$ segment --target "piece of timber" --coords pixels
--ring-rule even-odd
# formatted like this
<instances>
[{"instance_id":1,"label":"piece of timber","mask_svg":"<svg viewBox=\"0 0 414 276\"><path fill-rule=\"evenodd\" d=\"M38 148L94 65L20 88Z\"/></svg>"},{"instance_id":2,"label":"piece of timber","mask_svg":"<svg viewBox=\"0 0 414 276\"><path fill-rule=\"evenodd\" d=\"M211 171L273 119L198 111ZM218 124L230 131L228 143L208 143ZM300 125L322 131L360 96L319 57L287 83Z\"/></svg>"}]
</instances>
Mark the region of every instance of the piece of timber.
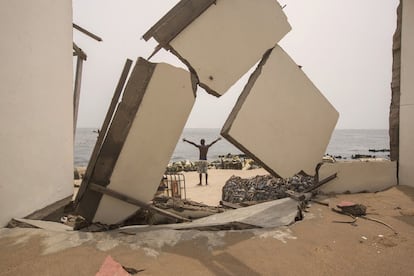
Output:
<instances>
[{"instance_id":1,"label":"piece of timber","mask_svg":"<svg viewBox=\"0 0 414 276\"><path fill-rule=\"evenodd\" d=\"M74 54L75 55L79 57L83 60L87 60L87 56L85 52L81 51L83 50L81 49L73 42L73 46Z\"/></svg>"},{"instance_id":2,"label":"piece of timber","mask_svg":"<svg viewBox=\"0 0 414 276\"><path fill-rule=\"evenodd\" d=\"M86 189L88 184L88 180L91 176L96 163L97 158L111 121L113 116L121 94L125 85L130 69L132 65L132 60L127 59L123 68L123 70L117 85L113 96L107 113L101 128L99 132L98 137L96 142L92 153L84 176L82 180L82 183L78 191L75 201L75 206L82 197Z\"/></svg>"},{"instance_id":3,"label":"piece of timber","mask_svg":"<svg viewBox=\"0 0 414 276\"><path fill-rule=\"evenodd\" d=\"M137 206L141 208L149 209L163 215L173 219L177 219L181 221L183 221L190 222L191 220L158 208L147 203L145 203L139 200L118 192L93 183L89 183L91 189L95 191L112 197L128 203Z\"/></svg>"},{"instance_id":4,"label":"piece of timber","mask_svg":"<svg viewBox=\"0 0 414 276\"><path fill-rule=\"evenodd\" d=\"M75 136L77 125L78 112L80 96L81 86L82 75L83 63L83 59L78 54L77 58L74 89L73 100L73 135Z\"/></svg>"},{"instance_id":5,"label":"piece of timber","mask_svg":"<svg viewBox=\"0 0 414 276\"><path fill-rule=\"evenodd\" d=\"M73 24L72 23L73 27L74 28L79 31L92 38L100 42L101 41L103 41L101 40L103 39L98 36L90 32L85 29L74 23Z\"/></svg>"},{"instance_id":6,"label":"piece of timber","mask_svg":"<svg viewBox=\"0 0 414 276\"><path fill-rule=\"evenodd\" d=\"M332 175L327 177L320 181L315 185L311 187L310 187L303 192L306 193L307 193L312 191L318 188L332 180L336 178L337 177L337 173L335 173Z\"/></svg>"}]
</instances>

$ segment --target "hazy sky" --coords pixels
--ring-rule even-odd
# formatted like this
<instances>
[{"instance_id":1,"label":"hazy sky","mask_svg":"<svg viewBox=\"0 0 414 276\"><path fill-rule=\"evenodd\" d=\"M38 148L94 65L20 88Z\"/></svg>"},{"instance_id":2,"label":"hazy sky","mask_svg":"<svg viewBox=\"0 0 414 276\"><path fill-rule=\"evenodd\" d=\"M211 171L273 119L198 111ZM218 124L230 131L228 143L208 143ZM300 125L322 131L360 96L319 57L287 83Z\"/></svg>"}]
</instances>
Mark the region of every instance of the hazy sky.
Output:
<instances>
[{"instance_id":1,"label":"hazy sky","mask_svg":"<svg viewBox=\"0 0 414 276\"><path fill-rule=\"evenodd\" d=\"M388 115L391 96L390 88L392 64L392 36L395 30L397 0L278 0L281 5L287 5L284 10L293 29L279 43L296 62L325 96L341 114L336 129L361 128L388 128ZM126 59L136 60L139 56L147 58L158 44L153 40L146 42L141 38L143 34L179 1L175 0L73 0L73 17L75 23L102 37L104 42L97 42L74 30L74 42L88 54L88 59L84 64L78 124L79 127L100 127L104 118ZM216 99L199 88L195 105L188 121L186 127L221 128L247 80L248 73L222 97ZM156 62L166 62L185 68L174 56L161 50L151 61Z\"/></svg>"}]
</instances>

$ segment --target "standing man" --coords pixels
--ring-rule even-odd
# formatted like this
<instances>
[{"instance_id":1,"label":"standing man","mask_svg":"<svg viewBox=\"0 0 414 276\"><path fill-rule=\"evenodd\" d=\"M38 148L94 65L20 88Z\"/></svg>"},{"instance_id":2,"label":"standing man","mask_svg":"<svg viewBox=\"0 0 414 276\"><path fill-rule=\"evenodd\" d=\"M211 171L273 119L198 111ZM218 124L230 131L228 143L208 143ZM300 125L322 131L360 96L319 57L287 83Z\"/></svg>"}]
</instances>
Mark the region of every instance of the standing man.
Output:
<instances>
[{"instance_id":1,"label":"standing man","mask_svg":"<svg viewBox=\"0 0 414 276\"><path fill-rule=\"evenodd\" d=\"M198 167L199 179L200 181L198 185L202 185L202 174L204 173L205 175L206 185L208 185L208 169L207 154L210 147L221 139L221 137L219 137L211 143L207 145L205 145L205 140L203 139L200 140L200 145L199 145L184 138L183 141L188 143L191 144L199 149L199 160Z\"/></svg>"}]
</instances>

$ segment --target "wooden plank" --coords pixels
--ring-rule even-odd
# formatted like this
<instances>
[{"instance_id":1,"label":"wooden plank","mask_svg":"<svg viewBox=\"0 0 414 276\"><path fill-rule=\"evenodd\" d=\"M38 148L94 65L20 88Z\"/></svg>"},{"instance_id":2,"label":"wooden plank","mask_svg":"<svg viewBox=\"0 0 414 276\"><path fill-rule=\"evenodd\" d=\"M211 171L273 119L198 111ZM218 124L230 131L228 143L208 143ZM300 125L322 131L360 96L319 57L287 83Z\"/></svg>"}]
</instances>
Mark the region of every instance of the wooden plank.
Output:
<instances>
[{"instance_id":1,"label":"wooden plank","mask_svg":"<svg viewBox=\"0 0 414 276\"><path fill-rule=\"evenodd\" d=\"M125 89L122 100L117 109L113 117L112 122L105 136L105 140L100 149L91 177L85 180L103 186L107 186L112 173L128 134L134 118L144 95L149 82L155 69L156 65L141 58L139 58L132 72ZM77 202L76 211L88 221L92 221L102 197L102 194L86 189L82 196Z\"/></svg>"},{"instance_id":2,"label":"wooden plank","mask_svg":"<svg viewBox=\"0 0 414 276\"><path fill-rule=\"evenodd\" d=\"M123 90L128 76L132 65L132 60L127 59L124 66L119 80L117 85L108 110L105 118L101 128L96 142L89 162L84 176L76 197L75 204L79 203L79 201L82 197L86 189L94 168L95 167L99 152L107 132L111 121L113 117L117 104L118 106L119 99Z\"/></svg>"},{"instance_id":3,"label":"wooden plank","mask_svg":"<svg viewBox=\"0 0 414 276\"><path fill-rule=\"evenodd\" d=\"M175 6L163 17L152 27L142 36L147 42L152 36L164 47L173 39L183 30L189 25L207 9L217 1L215 0L182 0Z\"/></svg>"},{"instance_id":4,"label":"wooden plank","mask_svg":"<svg viewBox=\"0 0 414 276\"><path fill-rule=\"evenodd\" d=\"M79 31L92 38L98 41L103 41L101 40L103 39L98 36L90 32L85 29L74 23L73 24L72 23L73 27L74 28Z\"/></svg>"},{"instance_id":5,"label":"wooden plank","mask_svg":"<svg viewBox=\"0 0 414 276\"><path fill-rule=\"evenodd\" d=\"M90 183L90 188L95 191L109 196L128 203L139 207L149 209L158 213L166 216L173 219L177 219L181 221L187 221L187 222L191 221L191 220L158 208L147 203L145 203L139 200L113 190L93 183Z\"/></svg>"},{"instance_id":6,"label":"wooden plank","mask_svg":"<svg viewBox=\"0 0 414 276\"><path fill-rule=\"evenodd\" d=\"M315 184L314 186L310 187L304 191L304 193L308 193L318 188L332 180L336 178L337 177L337 173L333 173L335 174L329 176Z\"/></svg>"},{"instance_id":7,"label":"wooden plank","mask_svg":"<svg viewBox=\"0 0 414 276\"><path fill-rule=\"evenodd\" d=\"M81 51L83 50L81 49L73 42L73 49L75 53L73 54L75 55L81 58L83 59L81 60L87 60L87 56L85 52Z\"/></svg>"},{"instance_id":8,"label":"wooden plank","mask_svg":"<svg viewBox=\"0 0 414 276\"><path fill-rule=\"evenodd\" d=\"M80 94L81 86L82 74L83 64L83 60L79 55L77 58L76 68L75 79L74 89L73 100L73 132L74 136L75 136L77 124L78 110L79 106Z\"/></svg>"}]
</instances>

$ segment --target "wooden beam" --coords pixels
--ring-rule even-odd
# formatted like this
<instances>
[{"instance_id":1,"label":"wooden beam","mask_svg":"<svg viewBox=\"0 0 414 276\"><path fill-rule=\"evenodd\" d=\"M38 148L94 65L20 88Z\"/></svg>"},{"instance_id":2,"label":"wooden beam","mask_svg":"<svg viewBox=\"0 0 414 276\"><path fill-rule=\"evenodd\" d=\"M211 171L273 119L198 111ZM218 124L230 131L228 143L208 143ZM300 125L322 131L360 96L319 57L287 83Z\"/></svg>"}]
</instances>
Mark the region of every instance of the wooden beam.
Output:
<instances>
[{"instance_id":1,"label":"wooden beam","mask_svg":"<svg viewBox=\"0 0 414 276\"><path fill-rule=\"evenodd\" d=\"M145 203L139 200L118 192L102 186L98 185L94 183L90 183L90 189L92 190L120 200L136 206L154 211L158 213L173 219L177 219L181 221L185 221L190 222L191 220L169 212L156 207L147 203Z\"/></svg>"},{"instance_id":2,"label":"wooden beam","mask_svg":"<svg viewBox=\"0 0 414 276\"><path fill-rule=\"evenodd\" d=\"M74 23L73 24L72 23L73 27L74 28L79 31L92 38L100 42L101 41L103 41L101 40L103 39L98 36L90 32L85 29Z\"/></svg>"},{"instance_id":3,"label":"wooden beam","mask_svg":"<svg viewBox=\"0 0 414 276\"><path fill-rule=\"evenodd\" d=\"M77 205L82 197L86 189L90 178L94 169L98 156L100 149L107 132L114 113L119 101L120 96L123 90L132 65L132 60L127 59L124 66L119 80L113 95L112 100L105 118L101 128L90 159L84 176L80 187L75 200L75 205Z\"/></svg>"},{"instance_id":4,"label":"wooden beam","mask_svg":"<svg viewBox=\"0 0 414 276\"><path fill-rule=\"evenodd\" d=\"M77 124L78 111L80 95L81 85L82 75L83 63L83 59L79 56L77 56L77 60L75 78L74 90L73 99L73 135L75 136Z\"/></svg>"},{"instance_id":5,"label":"wooden beam","mask_svg":"<svg viewBox=\"0 0 414 276\"><path fill-rule=\"evenodd\" d=\"M329 176L322 180L318 182L313 186L310 187L303 192L304 193L308 193L318 188L332 180L336 178L337 177L337 173L332 174L334 175Z\"/></svg>"},{"instance_id":6,"label":"wooden beam","mask_svg":"<svg viewBox=\"0 0 414 276\"><path fill-rule=\"evenodd\" d=\"M81 58L83 59L81 60L87 60L87 56L85 52L83 52L81 48L79 48L73 41L73 45L74 55L75 55Z\"/></svg>"}]
</instances>

